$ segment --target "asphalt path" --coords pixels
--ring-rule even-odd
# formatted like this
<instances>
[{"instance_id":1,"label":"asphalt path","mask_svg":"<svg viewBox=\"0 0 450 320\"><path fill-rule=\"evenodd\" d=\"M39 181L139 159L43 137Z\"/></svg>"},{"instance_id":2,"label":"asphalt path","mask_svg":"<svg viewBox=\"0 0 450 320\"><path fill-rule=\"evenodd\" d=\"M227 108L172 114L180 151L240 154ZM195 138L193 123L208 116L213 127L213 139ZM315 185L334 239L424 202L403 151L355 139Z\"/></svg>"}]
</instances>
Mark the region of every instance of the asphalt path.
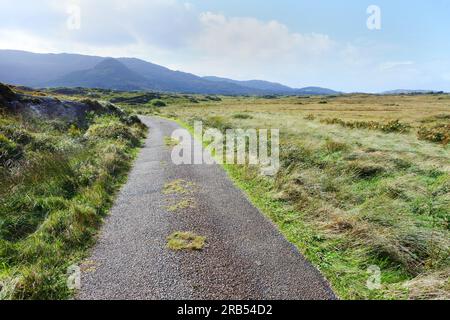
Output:
<instances>
[{"instance_id":1,"label":"asphalt path","mask_svg":"<svg viewBox=\"0 0 450 320\"><path fill-rule=\"evenodd\" d=\"M158 118L142 117L142 121L149 127L149 134L129 176L128 182L124 185L99 235L99 239L91 254L82 266L81 289L77 295L77 299L96 300L114 299L165 300L249 300L272 299L305 300L336 299L325 278L280 234L275 225L253 206L243 193L233 184L219 165L174 165L171 160L171 149L164 141L180 126L174 122ZM206 245L202 251L172 251L167 246L167 237L175 231L189 231L206 238ZM181 184L181 189L172 194L164 191L166 186Z\"/></svg>"}]
</instances>

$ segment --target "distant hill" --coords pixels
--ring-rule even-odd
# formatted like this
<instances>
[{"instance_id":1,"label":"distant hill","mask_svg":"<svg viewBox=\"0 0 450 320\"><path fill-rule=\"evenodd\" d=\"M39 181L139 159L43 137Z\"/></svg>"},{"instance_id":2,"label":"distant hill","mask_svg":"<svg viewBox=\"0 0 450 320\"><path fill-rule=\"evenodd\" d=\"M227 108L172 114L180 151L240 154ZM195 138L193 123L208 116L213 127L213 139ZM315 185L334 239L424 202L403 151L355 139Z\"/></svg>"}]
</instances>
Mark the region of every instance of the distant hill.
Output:
<instances>
[{"instance_id":1,"label":"distant hill","mask_svg":"<svg viewBox=\"0 0 450 320\"><path fill-rule=\"evenodd\" d=\"M260 80L255 80L241 81L224 78L212 76L203 77L203 78L210 81L219 82L224 82L231 83L242 86L255 89L267 91L272 91L276 93L291 93L295 90L291 88L278 83L271 82Z\"/></svg>"},{"instance_id":2,"label":"distant hill","mask_svg":"<svg viewBox=\"0 0 450 320\"><path fill-rule=\"evenodd\" d=\"M306 88L296 89L294 90L295 94L300 95L338 95L343 93L336 91L330 89L318 87L304 87Z\"/></svg>"},{"instance_id":3,"label":"distant hill","mask_svg":"<svg viewBox=\"0 0 450 320\"><path fill-rule=\"evenodd\" d=\"M278 83L260 80L253 80L241 81L218 77L212 76L208 76L203 78L211 81L222 82L226 82L236 84L241 86L264 91L268 94L270 93L274 94L297 95L334 95L341 93L330 89L318 87L307 87L299 89L295 89Z\"/></svg>"},{"instance_id":4,"label":"distant hill","mask_svg":"<svg viewBox=\"0 0 450 320\"><path fill-rule=\"evenodd\" d=\"M59 78L69 73L76 71L85 70L93 67L105 59L100 57L89 56L70 54L39 54L21 51L11 50L0 50L0 81L11 84L35 87L44 87L46 83Z\"/></svg>"},{"instance_id":5,"label":"distant hill","mask_svg":"<svg viewBox=\"0 0 450 320\"><path fill-rule=\"evenodd\" d=\"M151 89L150 81L126 67L123 63L115 59L107 58L90 69L72 72L53 81L48 82L46 86L53 87L82 87L108 89L123 90L130 90L128 91Z\"/></svg>"},{"instance_id":6,"label":"distant hill","mask_svg":"<svg viewBox=\"0 0 450 320\"><path fill-rule=\"evenodd\" d=\"M230 79L214 77L200 77L193 74L173 70L135 58L117 58L119 59L73 54L41 54L12 50L0 50L0 81L16 85L34 87L79 87L124 90L142 90L185 93L236 95L264 95L268 94L291 95L329 95L339 93L329 89L314 87L295 89L276 83L259 80L239 81Z\"/></svg>"},{"instance_id":7,"label":"distant hill","mask_svg":"<svg viewBox=\"0 0 450 320\"><path fill-rule=\"evenodd\" d=\"M265 92L260 90L240 86L236 84L220 81L208 81L208 80L192 74L178 71L174 71L164 67L138 59L132 58L120 58L119 61L121 62L131 70L142 75L152 83L154 90L162 91L188 93L211 94L248 95L257 94L265 94Z\"/></svg>"},{"instance_id":8,"label":"distant hill","mask_svg":"<svg viewBox=\"0 0 450 320\"><path fill-rule=\"evenodd\" d=\"M382 94L390 95L407 94L426 94L439 93L442 91L426 90L416 90L400 89L396 89L398 90L394 90L382 92Z\"/></svg>"}]
</instances>

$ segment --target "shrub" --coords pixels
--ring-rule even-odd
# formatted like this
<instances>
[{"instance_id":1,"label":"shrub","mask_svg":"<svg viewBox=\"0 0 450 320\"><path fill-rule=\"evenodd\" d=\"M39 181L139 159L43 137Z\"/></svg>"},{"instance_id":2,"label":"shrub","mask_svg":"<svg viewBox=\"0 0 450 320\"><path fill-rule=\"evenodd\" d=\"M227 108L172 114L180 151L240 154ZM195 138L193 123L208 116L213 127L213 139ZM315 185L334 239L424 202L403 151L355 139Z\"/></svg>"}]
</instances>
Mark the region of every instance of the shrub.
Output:
<instances>
[{"instance_id":1,"label":"shrub","mask_svg":"<svg viewBox=\"0 0 450 320\"><path fill-rule=\"evenodd\" d=\"M152 103L153 106L158 107L166 107L167 105L164 101L160 100L154 100Z\"/></svg>"},{"instance_id":2,"label":"shrub","mask_svg":"<svg viewBox=\"0 0 450 320\"><path fill-rule=\"evenodd\" d=\"M206 121L204 121L205 125L210 128L214 128L219 130L223 132L227 130L232 128L232 125L227 122L224 117L220 116L211 116L206 119Z\"/></svg>"},{"instance_id":3,"label":"shrub","mask_svg":"<svg viewBox=\"0 0 450 320\"><path fill-rule=\"evenodd\" d=\"M106 117L97 118L97 119L93 125L91 125L85 134L85 137L90 140L95 142L95 140L106 139L121 140L126 141L132 146L137 146L139 143L139 137L135 136L132 129L128 126L118 121L118 119Z\"/></svg>"},{"instance_id":4,"label":"shrub","mask_svg":"<svg viewBox=\"0 0 450 320\"><path fill-rule=\"evenodd\" d=\"M379 130L387 133L392 132L405 133L409 131L410 127L409 125L401 123L399 120L390 121L386 123L382 123L374 121L345 121L341 119L337 118L328 118L320 121L323 123L333 125L338 125L352 129L358 129Z\"/></svg>"},{"instance_id":5,"label":"shrub","mask_svg":"<svg viewBox=\"0 0 450 320\"><path fill-rule=\"evenodd\" d=\"M421 127L418 132L417 134L419 139L438 143L441 143L445 145L449 143L450 141L450 124L441 124L443 125L438 125L430 128L428 127Z\"/></svg>"},{"instance_id":6,"label":"shrub","mask_svg":"<svg viewBox=\"0 0 450 320\"><path fill-rule=\"evenodd\" d=\"M235 119L243 119L241 120L249 119L253 119L253 116L252 116L248 114L240 113L238 113L231 116Z\"/></svg>"},{"instance_id":7,"label":"shrub","mask_svg":"<svg viewBox=\"0 0 450 320\"><path fill-rule=\"evenodd\" d=\"M309 114L303 119L307 120L312 121L316 119L315 115L311 114Z\"/></svg>"},{"instance_id":8,"label":"shrub","mask_svg":"<svg viewBox=\"0 0 450 320\"><path fill-rule=\"evenodd\" d=\"M68 132L68 134L73 137L76 137L81 136L82 133L80 129L74 124L73 124L69 127Z\"/></svg>"},{"instance_id":9,"label":"shrub","mask_svg":"<svg viewBox=\"0 0 450 320\"><path fill-rule=\"evenodd\" d=\"M212 101L218 102L223 100L219 97L215 96L206 96L205 99Z\"/></svg>"},{"instance_id":10,"label":"shrub","mask_svg":"<svg viewBox=\"0 0 450 320\"><path fill-rule=\"evenodd\" d=\"M386 132L401 132L401 133L409 131L409 126L400 122L399 120L395 120L391 121L387 122L389 123L379 125L379 130Z\"/></svg>"}]
</instances>

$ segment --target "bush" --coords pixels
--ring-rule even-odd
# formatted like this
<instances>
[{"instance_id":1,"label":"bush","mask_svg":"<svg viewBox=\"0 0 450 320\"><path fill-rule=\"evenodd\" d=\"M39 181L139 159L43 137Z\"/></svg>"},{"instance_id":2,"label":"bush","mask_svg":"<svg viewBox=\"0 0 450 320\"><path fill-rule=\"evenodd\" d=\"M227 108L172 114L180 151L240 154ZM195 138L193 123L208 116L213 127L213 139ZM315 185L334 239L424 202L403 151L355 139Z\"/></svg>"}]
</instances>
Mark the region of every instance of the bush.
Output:
<instances>
[{"instance_id":1,"label":"bush","mask_svg":"<svg viewBox=\"0 0 450 320\"><path fill-rule=\"evenodd\" d=\"M160 100L156 100L152 102L152 105L156 107L166 107L167 105L164 101Z\"/></svg>"},{"instance_id":2,"label":"bush","mask_svg":"<svg viewBox=\"0 0 450 320\"><path fill-rule=\"evenodd\" d=\"M440 143L445 145L449 143L450 141L450 124L444 124L442 125L438 125L430 128L428 127L421 127L418 132L417 135L420 140L424 140L432 142Z\"/></svg>"},{"instance_id":3,"label":"bush","mask_svg":"<svg viewBox=\"0 0 450 320\"><path fill-rule=\"evenodd\" d=\"M386 123L382 123L374 121L345 121L341 119L337 118L328 118L320 121L323 123L333 125L340 125L340 126L352 129L358 129L379 130L388 133L392 132L405 133L409 131L410 127L409 125L401 123L399 120L390 121Z\"/></svg>"},{"instance_id":4,"label":"bush","mask_svg":"<svg viewBox=\"0 0 450 320\"><path fill-rule=\"evenodd\" d=\"M379 130L383 131L384 132L398 132L402 133L404 132L408 132L410 128L408 125L402 123L398 120L394 120L392 121L387 122L389 123L379 125Z\"/></svg>"},{"instance_id":5,"label":"bush","mask_svg":"<svg viewBox=\"0 0 450 320\"><path fill-rule=\"evenodd\" d=\"M82 135L82 133L80 129L74 124L73 124L69 127L68 132L68 134L72 137L78 137Z\"/></svg>"},{"instance_id":6,"label":"bush","mask_svg":"<svg viewBox=\"0 0 450 320\"><path fill-rule=\"evenodd\" d=\"M235 119L243 119L241 120L249 119L253 119L253 116L252 116L248 114L238 113L231 116Z\"/></svg>"},{"instance_id":7,"label":"bush","mask_svg":"<svg viewBox=\"0 0 450 320\"><path fill-rule=\"evenodd\" d=\"M206 96L205 99L212 101L219 102L223 100L219 97L215 96Z\"/></svg>"},{"instance_id":8,"label":"bush","mask_svg":"<svg viewBox=\"0 0 450 320\"><path fill-rule=\"evenodd\" d=\"M126 141L132 146L137 146L139 143L139 137L135 135L133 131L130 127L125 124L121 123L117 118L104 117L96 119L94 125L91 125L85 134L85 137L90 140L93 141L105 139L120 140Z\"/></svg>"},{"instance_id":9,"label":"bush","mask_svg":"<svg viewBox=\"0 0 450 320\"><path fill-rule=\"evenodd\" d=\"M210 128L214 128L219 130L223 132L227 130L232 128L232 125L227 122L224 117L220 116L211 116L206 119L206 121L204 121L205 125Z\"/></svg>"}]
</instances>

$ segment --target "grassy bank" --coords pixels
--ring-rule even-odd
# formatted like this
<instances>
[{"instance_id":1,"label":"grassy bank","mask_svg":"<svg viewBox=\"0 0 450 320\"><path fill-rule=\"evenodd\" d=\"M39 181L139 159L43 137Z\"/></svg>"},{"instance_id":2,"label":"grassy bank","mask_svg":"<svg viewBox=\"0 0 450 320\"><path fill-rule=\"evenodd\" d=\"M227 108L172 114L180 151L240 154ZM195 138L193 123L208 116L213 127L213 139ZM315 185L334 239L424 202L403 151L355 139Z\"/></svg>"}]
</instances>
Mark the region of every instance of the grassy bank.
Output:
<instances>
[{"instance_id":1,"label":"grassy bank","mask_svg":"<svg viewBox=\"0 0 450 320\"><path fill-rule=\"evenodd\" d=\"M81 261L94 242L96 233L111 205L115 194L124 181L146 131L138 119L123 114L109 115L91 115L86 123L80 126L62 121L39 120L1 113L0 119L0 299L66 299L73 293L66 286L67 277L66 272L68 267Z\"/></svg>"},{"instance_id":2,"label":"grassy bank","mask_svg":"<svg viewBox=\"0 0 450 320\"><path fill-rule=\"evenodd\" d=\"M194 120L202 120L208 126L218 128L281 128L281 169L275 178L261 177L257 167L232 165L225 167L230 175L260 209L277 224L282 232L328 279L339 296L344 299L441 299L450 297L449 223L450 217L450 150L445 141L437 139L424 139L417 133L425 127L444 126L448 124L449 107L445 103L447 97L424 96L420 97L381 97L375 102L372 98L350 97L328 98L325 104L322 98L284 98L276 100L245 98L226 98L221 102L193 105L172 106L164 109L161 114L181 119L190 126ZM381 270L381 289L370 290L366 284L373 274L373 265ZM337 117L336 109L340 111L339 121L325 121ZM420 117L412 111L421 109Z\"/></svg>"}]
</instances>

